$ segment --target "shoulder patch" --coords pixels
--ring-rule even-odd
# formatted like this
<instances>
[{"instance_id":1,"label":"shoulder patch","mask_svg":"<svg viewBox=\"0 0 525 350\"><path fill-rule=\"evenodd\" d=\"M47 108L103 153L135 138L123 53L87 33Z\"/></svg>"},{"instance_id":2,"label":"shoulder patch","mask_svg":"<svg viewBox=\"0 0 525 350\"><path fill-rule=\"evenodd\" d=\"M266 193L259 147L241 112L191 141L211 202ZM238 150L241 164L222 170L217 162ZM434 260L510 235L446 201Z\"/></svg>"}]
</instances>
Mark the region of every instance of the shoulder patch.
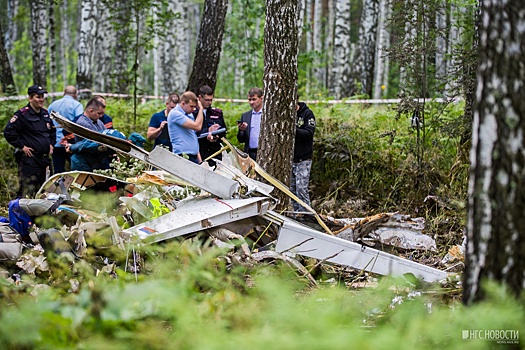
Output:
<instances>
[{"instance_id":1,"label":"shoulder patch","mask_svg":"<svg viewBox=\"0 0 525 350\"><path fill-rule=\"evenodd\" d=\"M27 106L23 107L20 109L20 113L21 111L22 113L28 111L29 109L29 107Z\"/></svg>"},{"instance_id":2,"label":"shoulder patch","mask_svg":"<svg viewBox=\"0 0 525 350\"><path fill-rule=\"evenodd\" d=\"M12 123L17 122L15 121L19 118L17 117L19 116L15 115L10 119L10 123Z\"/></svg>"},{"instance_id":3,"label":"shoulder patch","mask_svg":"<svg viewBox=\"0 0 525 350\"><path fill-rule=\"evenodd\" d=\"M222 110L218 108L213 107L212 109L215 111L222 113Z\"/></svg>"}]
</instances>

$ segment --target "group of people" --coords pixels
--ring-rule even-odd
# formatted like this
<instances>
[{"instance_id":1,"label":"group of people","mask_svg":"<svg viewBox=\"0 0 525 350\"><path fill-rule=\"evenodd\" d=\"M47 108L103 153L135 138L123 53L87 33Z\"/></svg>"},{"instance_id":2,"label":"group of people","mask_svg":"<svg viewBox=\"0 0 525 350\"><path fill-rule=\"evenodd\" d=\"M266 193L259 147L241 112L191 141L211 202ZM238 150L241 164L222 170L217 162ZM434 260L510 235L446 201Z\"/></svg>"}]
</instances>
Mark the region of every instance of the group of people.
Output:
<instances>
[{"instance_id":1,"label":"group of people","mask_svg":"<svg viewBox=\"0 0 525 350\"><path fill-rule=\"evenodd\" d=\"M55 174L66 170L66 162L70 162L71 170L93 171L95 169L108 169L112 151L96 143L68 133L50 119L49 112L55 111L72 121L91 130L118 137L125 138L123 134L113 129L112 119L105 113L106 101L102 96L96 96L89 100L84 109L81 103L77 101L77 89L73 86L66 87L62 98L51 103L47 111L44 107L44 94L48 92L40 86L35 85L28 88L29 103L14 114L4 130L5 139L15 147L15 157L18 165L20 184L18 197L33 196L45 180L51 168L51 155ZM148 126L147 139L154 142L154 147L161 146L168 148L172 152L198 164L207 159L209 166L214 166L217 159L222 160L220 139L226 136L226 125L222 110L212 107L214 96L213 89L205 85L200 88L197 95L189 90L181 95L174 93L168 95L165 109L152 115ZM297 102L296 130L291 182L291 190L305 203L310 205L308 186L313 153L313 140L315 129L315 118L313 113L304 102ZM261 126L263 103L263 92L261 88L254 87L248 91L248 101L252 110L243 113L237 124L237 138L240 143L244 143L244 150L252 159L256 160ZM294 201L293 206L295 212L306 211L303 207Z\"/></svg>"},{"instance_id":2,"label":"group of people","mask_svg":"<svg viewBox=\"0 0 525 350\"><path fill-rule=\"evenodd\" d=\"M226 136L226 126L223 114L220 109L212 107L214 92L210 87L205 85L200 88L197 96L189 90L180 96L175 93L171 93L166 100L166 109L155 114L151 117L146 138L154 142L154 146L163 145L171 151L188 159L193 162L198 163L208 159L208 165L215 166L215 159L222 160L220 139ZM314 114L304 102L297 102L296 107L297 112L293 164L292 163L291 189L304 204L310 205L308 187L313 154L313 141L316 123ZM255 87L248 91L248 101L252 110L243 113L237 123L237 138L239 142L244 144L244 152L248 154L251 159L256 160L261 126L263 102L263 89ZM306 208L293 200L294 212L305 212Z\"/></svg>"},{"instance_id":3,"label":"group of people","mask_svg":"<svg viewBox=\"0 0 525 350\"><path fill-rule=\"evenodd\" d=\"M209 86L205 85L199 89L198 96L189 90L180 96L175 93L169 94L166 103L166 109L156 113L151 117L148 128L147 135L148 140L153 141L155 146L162 145L174 153L182 156L197 164L208 158L214 156L207 161L210 166L216 165L214 159L222 160L222 154L217 152L221 149L220 139L226 135L226 125L222 110L212 107L214 92Z\"/></svg>"},{"instance_id":4,"label":"group of people","mask_svg":"<svg viewBox=\"0 0 525 350\"><path fill-rule=\"evenodd\" d=\"M89 101L84 109L81 103L77 101L77 89L73 86L67 86L64 91L64 96L50 104L48 109L44 108L44 94L48 93L43 87L35 85L28 88L29 103L14 113L12 117L4 129L4 135L7 141L15 147L15 159L18 165L19 181L18 197L33 197L51 172L58 173L66 171L66 163L70 163L70 170L90 171L109 168L110 160L114 152L93 142L74 135L66 131L50 118L50 112L55 111L70 120L91 130L107 133L113 136L124 137L121 133L113 129L112 118L105 113L106 101L102 96L96 96Z\"/></svg>"}]
</instances>

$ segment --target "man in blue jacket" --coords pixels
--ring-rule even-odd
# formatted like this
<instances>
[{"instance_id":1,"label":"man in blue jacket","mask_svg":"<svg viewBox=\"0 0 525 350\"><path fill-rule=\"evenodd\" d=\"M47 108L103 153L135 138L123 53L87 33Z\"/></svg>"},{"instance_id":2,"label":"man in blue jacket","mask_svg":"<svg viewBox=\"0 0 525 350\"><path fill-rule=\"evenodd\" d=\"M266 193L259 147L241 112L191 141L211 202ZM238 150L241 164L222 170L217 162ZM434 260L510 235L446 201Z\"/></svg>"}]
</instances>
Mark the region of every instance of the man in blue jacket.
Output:
<instances>
[{"instance_id":1,"label":"man in blue jacket","mask_svg":"<svg viewBox=\"0 0 525 350\"><path fill-rule=\"evenodd\" d=\"M76 136L76 142L73 144L66 144L66 151L72 153L71 160L71 170L76 170L92 172L95 169L105 169L105 158L107 158L107 147L92 142L86 139ZM100 119L104 114L105 106L99 99L93 98L87 104L84 113L78 119L76 123L91 130L102 133L106 128Z\"/></svg>"}]
</instances>

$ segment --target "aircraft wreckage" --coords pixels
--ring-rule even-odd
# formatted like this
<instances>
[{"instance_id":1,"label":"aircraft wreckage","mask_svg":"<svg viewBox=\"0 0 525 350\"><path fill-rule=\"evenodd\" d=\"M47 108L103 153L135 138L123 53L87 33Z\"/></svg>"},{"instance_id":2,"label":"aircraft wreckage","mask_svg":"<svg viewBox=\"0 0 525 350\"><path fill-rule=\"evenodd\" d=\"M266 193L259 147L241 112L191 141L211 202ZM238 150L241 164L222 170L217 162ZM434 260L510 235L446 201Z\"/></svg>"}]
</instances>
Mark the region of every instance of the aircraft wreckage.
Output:
<instances>
[{"instance_id":1,"label":"aircraft wreckage","mask_svg":"<svg viewBox=\"0 0 525 350\"><path fill-rule=\"evenodd\" d=\"M365 244L336 237L313 210L305 205L326 232L319 231L272 210L277 203L270 193L277 187L299 202L289 189L266 173L245 154L224 140L230 152L212 169L204 164L198 165L157 146L150 153L122 139L95 132L71 122L53 111L50 116L65 129L75 134L152 165L157 171L145 172L143 176L129 181L122 181L104 175L82 172L55 173L40 189L35 200L19 200L22 207L29 208L28 201L44 201L40 214L51 208L77 225L81 225L82 218L100 214L87 210L81 210L73 205L81 200L82 192L88 189L101 189L118 193L120 202L139 216L141 220L129 220L127 227L118 224L115 217L106 218L106 223L113 231L112 243L122 248L128 243L150 244L180 237L190 237L202 231L215 232L222 230L241 237L253 236L259 248L270 249L282 255L291 257L299 255L376 274L398 276L410 274L426 282L442 281L448 277L447 272L399 257L371 247ZM160 203L158 199L163 195L156 191L138 190L141 183L178 184L162 187L167 192L187 192L189 187L201 190L199 195L191 196L167 205ZM256 173L273 185L266 184L249 177L250 173ZM96 224L86 230L96 230ZM122 212L122 217L131 216Z\"/></svg>"}]
</instances>

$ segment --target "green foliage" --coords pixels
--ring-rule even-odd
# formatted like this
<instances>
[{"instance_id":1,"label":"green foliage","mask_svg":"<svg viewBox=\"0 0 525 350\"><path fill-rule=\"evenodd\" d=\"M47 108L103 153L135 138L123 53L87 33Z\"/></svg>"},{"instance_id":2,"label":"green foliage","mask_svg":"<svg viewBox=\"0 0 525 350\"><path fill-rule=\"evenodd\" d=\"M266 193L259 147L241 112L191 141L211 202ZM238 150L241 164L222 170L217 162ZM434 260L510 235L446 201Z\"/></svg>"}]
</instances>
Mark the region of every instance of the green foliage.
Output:
<instances>
[{"instance_id":1,"label":"green foliage","mask_svg":"<svg viewBox=\"0 0 525 350\"><path fill-rule=\"evenodd\" d=\"M456 121L461 110L461 105L453 105L445 106L433 105L434 110L428 113L440 113L442 117L431 119L433 123L429 126L426 140L427 160L421 170L418 168L416 146L413 135L414 131L410 126L410 120L403 118L398 119L393 109L386 107L348 106L340 104L329 106L309 106L315 113L318 125L314 142L314 159L312 167L312 181L315 185L314 196L319 204L327 200L334 200L344 202L350 199L360 199L366 201L367 205L361 208L364 212L373 208L383 210L397 210L401 207L408 211L415 210L423 204L423 199L428 195L444 195L463 202L466 197L466 179L468 172L467 167L456 166L453 180L449 182L451 169L457 160L456 156L459 135L455 129L450 127L450 123ZM363 215L363 212L345 214L346 217Z\"/></svg>"},{"instance_id":2,"label":"green foliage","mask_svg":"<svg viewBox=\"0 0 525 350\"><path fill-rule=\"evenodd\" d=\"M11 62L13 77L15 81L15 85L20 93L24 94L27 93L27 87L33 85L32 70L33 64L31 52L26 49L31 46L30 39L28 32L23 31L21 38L13 43L13 47L10 53L11 57L14 57L14 62Z\"/></svg>"},{"instance_id":3,"label":"green foliage","mask_svg":"<svg viewBox=\"0 0 525 350\"><path fill-rule=\"evenodd\" d=\"M265 349L272 348L347 349L350 341L353 348L378 349L424 348L429 349L493 349L496 342L485 340L462 340L462 330L515 330L523 334L525 317L523 301L514 299L501 286L487 285L488 300L467 308L445 297L435 286L417 291L406 289L406 282L383 278L376 288L354 291L338 286L325 286L309 289L293 275L286 265L261 265L251 268L228 265L221 249L202 249L208 243L198 240L181 242L171 242L163 245L143 247L141 253L145 258L147 270L135 277L118 268L113 278L103 273L97 276L85 270L73 268L80 287L77 292L62 293L58 287L21 290L19 286L3 283L0 319L0 342L6 348L127 348L132 344L136 349L197 348L215 349L236 348Z\"/></svg>"},{"instance_id":4,"label":"green foliage","mask_svg":"<svg viewBox=\"0 0 525 350\"><path fill-rule=\"evenodd\" d=\"M262 81L264 69L263 55L264 43L264 29L265 7L264 1L256 0L235 0L231 2L231 11L228 11L225 26L225 37L235 38L235 41L224 40L222 57L234 57L238 63L235 67L227 66L231 61L222 60L219 64L217 84L216 92L216 96L245 96L250 88L255 86L262 87ZM243 86L234 83L242 75ZM245 91L234 90L235 88L247 89Z\"/></svg>"},{"instance_id":5,"label":"green foliage","mask_svg":"<svg viewBox=\"0 0 525 350\"><path fill-rule=\"evenodd\" d=\"M14 158L14 149L1 134L0 141L0 153L4 155L0 159L0 202L2 205L7 203L16 196L16 189L18 188L17 169L17 165ZM16 110L22 107L25 103L18 101L6 101L0 103L0 125L2 132Z\"/></svg>"}]
</instances>

